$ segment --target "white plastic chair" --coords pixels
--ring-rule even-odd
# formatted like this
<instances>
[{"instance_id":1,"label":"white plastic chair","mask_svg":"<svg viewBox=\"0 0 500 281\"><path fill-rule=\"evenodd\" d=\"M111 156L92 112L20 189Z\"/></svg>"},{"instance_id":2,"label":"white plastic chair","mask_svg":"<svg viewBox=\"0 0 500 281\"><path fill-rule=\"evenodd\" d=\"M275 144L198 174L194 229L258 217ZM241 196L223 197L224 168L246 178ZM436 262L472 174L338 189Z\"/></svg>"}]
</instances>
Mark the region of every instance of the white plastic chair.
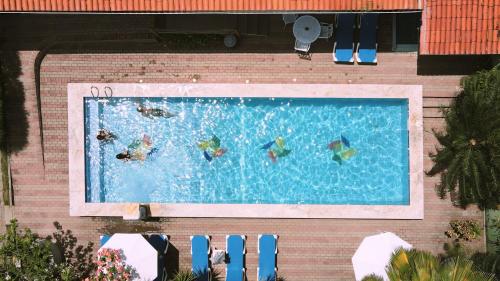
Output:
<instances>
[{"instance_id":1,"label":"white plastic chair","mask_svg":"<svg viewBox=\"0 0 500 281\"><path fill-rule=\"evenodd\" d=\"M295 43L295 47L294 47L296 51L304 53L308 53L311 45L310 43L305 43L298 40L296 40Z\"/></svg>"},{"instance_id":2,"label":"white plastic chair","mask_svg":"<svg viewBox=\"0 0 500 281\"><path fill-rule=\"evenodd\" d=\"M298 15L296 14L284 14L283 13L282 18L284 22L285 26L289 24L294 23L298 17Z\"/></svg>"},{"instance_id":3,"label":"white plastic chair","mask_svg":"<svg viewBox=\"0 0 500 281\"><path fill-rule=\"evenodd\" d=\"M328 39L332 37L333 35L333 24L323 23L321 23L321 30L319 38L324 39Z\"/></svg>"}]
</instances>

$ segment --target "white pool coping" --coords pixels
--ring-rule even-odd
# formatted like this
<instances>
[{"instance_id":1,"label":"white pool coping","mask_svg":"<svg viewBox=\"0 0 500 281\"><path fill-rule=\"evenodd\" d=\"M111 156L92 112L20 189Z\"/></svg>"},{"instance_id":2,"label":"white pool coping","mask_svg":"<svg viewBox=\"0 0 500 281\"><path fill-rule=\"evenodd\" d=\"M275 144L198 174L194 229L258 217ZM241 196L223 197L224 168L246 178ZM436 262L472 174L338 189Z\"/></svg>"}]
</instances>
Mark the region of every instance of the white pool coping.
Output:
<instances>
[{"instance_id":1,"label":"white pool coping","mask_svg":"<svg viewBox=\"0 0 500 281\"><path fill-rule=\"evenodd\" d=\"M409 205L332 205L280 204L177 204L148 203L152 217L237 217L260 218L351 218L374 219L424 219L423 170L423 138L422 85L380 85L368 84L364 85L336 84L168 84L127 83L69 83L68 88L68 123L70 216L119 216L131 219L138 218L139 203L85 203L85 171L84 148L85 143L84 130L84 97L91 97L91 87L96 87L104 97L105 87L111 88L114 97L279 97L302 98L408 98L409 108L408 128L409 132L409 177L410 199Z\"/></svg>"}]
</instances>

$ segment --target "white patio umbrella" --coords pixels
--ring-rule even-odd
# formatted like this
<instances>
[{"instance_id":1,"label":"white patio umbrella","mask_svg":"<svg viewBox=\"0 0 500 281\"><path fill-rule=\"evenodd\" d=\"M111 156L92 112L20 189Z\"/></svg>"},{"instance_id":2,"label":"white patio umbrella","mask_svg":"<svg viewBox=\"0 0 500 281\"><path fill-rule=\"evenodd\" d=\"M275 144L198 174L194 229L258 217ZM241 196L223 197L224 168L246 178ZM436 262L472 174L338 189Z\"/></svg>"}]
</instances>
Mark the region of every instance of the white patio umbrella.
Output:
<instances>
[{"instance_id":1,"label":"white patio umbrella","mask_svg":"<svg viewBox=\"0 0 500 281\"><path fill-rule=\"evenodd\" d=\"M391 256L396 249L400 248L411 249L412 245L403 240L393 233L389 232L383 233L371 236L365 237L352 258L352 261L355 274L355 279L358 281L364 277L371 274L375 274L384 278L384 280L388 280L388 277L385 271L386 267L389 263Z\"/></svg>"},{"instance_id":2,"label":"white patio umbrella","mask_svg":"<svg viewBox=\"0 0 500 281\"><path fill-rule=\"evenodd\" d=\"M157 262L158 264L158 252L141 234L115 234L100 248L109 248L118 250L122 250L125 257L125 263L133 267L138 275L136 280L154 280L158 274Z\"/></svg>"}]
</instances>

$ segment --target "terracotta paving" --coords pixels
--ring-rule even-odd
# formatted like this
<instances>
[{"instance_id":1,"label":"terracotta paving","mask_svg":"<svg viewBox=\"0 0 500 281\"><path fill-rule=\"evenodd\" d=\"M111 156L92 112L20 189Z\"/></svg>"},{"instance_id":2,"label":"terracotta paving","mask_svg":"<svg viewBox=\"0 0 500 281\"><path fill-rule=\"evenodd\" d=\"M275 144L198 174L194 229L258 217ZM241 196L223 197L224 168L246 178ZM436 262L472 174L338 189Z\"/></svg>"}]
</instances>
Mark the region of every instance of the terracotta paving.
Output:
<instances>
[{"instance_id":1,"label":"terracotta paving","mask_svg":"<svg viewBox=\"0 0 500 281\"><path fill-rule=\"evenodd\" d=\"M463 210L451 206L449 200L440 200L433 190L438 178L425 178L425 219L413 221L393 220L290 219L259 219L167 218L148 223L123 222L119 219L69 217L68 212L67 95L66 84L70 82L111 82L188 83L196 76L198 83L246 83L315 83L422 84L424 89L424 167L429 170L431 163L427 154L434 149L436 142L431 133L432 128L441 128L442 122L439 106L449 104L459 83L461 76L417 76L417 57L415 53L380 53L378 66L333 65L330 53L315 53L310 61L298 59L294 53L176 53L112 54L49 54L42 63L41 76L42 110L45 141L45 167L42 160L33 69L33 65L37 52L24 50L20 55L23 73L21 79L25 88L25 107L29 112L29 134L28 145L11 159L16 208L15 213L21 224L43 234L53 232L52 222L56 220L74 231L81 241L98 241L98 236L104 232L160 231L170 235L173 246L169 260L170 264L185 268L190 267L189 236L195 234L208 234L212 236L214 247L224 248L225 234L235 233L247 235L248 251L246 264L249 280L255 280L257 263L256 245L258 233L274 233L279 235L278 269L289 280L354 280L350 259L363 237L382 231L393 231L418 248L439 253L445 240L444 232L450 220L460 217L471 218L483 222L483 214L473 207ZM480 240L471 245L480 249L484 248L484 241Z\"/></svg>"}]
</instances>

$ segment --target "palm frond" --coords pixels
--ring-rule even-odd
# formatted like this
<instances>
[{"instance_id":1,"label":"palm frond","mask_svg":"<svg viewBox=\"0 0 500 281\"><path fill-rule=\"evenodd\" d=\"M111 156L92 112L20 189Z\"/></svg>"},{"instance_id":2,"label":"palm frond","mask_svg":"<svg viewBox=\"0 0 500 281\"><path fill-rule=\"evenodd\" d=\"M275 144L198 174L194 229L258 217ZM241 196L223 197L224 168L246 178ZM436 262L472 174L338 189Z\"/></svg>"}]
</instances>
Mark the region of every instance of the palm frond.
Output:
<instances>
[{"instance_id":1,"label":"palm frond","mask_svg":"<svg viewBox=\"0 0 500 281\"><path fill-rule=\"evenodd\" d=\"M500 67L487 71L482 71L462 79L461 84L462 88L449 108L443 110L445 121L445 129L442 133L434 130L434 134L440 145L430 157L435 165L425 174L432 176L441 173L441 182L435 187L439 197L445 198L447 192L455 196L451 196L453 203L464 208L471 203L476 203L481 208L488 206L497 206L500 202L500 193L498 181L500 173Z\"/></svg>"}]
</instances>

